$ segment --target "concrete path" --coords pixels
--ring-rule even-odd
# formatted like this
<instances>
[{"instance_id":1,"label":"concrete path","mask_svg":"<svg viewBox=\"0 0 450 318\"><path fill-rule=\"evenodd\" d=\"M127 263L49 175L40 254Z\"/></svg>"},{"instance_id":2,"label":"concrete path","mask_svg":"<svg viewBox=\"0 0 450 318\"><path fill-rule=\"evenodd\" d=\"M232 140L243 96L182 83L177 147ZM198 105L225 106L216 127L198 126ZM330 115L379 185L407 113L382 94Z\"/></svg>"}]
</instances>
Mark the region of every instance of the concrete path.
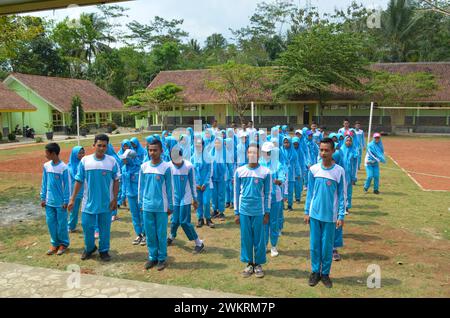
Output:
<instances>
[{"instance_id":1,"label":"concrete path","mask_svg":"<svg viewBox=\"0 0 450 318\"><path fill-rule=\"evenodd\" d=\"M247 296L197 289L165 285L113 278L95 275L79 274L75 268L75 272L66 272L17 264L0 262L0 298L10 297L31 298L202 298L239 298Z\"/></svg>"}]
</instances>

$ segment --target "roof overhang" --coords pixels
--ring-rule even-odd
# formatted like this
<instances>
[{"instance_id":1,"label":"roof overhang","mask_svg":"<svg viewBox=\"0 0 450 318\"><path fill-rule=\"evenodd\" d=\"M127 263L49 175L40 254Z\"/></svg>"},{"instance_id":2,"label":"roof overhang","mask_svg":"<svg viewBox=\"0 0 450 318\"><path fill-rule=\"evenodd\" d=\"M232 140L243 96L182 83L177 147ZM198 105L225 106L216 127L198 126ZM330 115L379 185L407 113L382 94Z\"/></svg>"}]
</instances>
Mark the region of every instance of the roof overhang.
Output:
<instances>
[{"instance_id":1,"label":"roof overhang","mask_svg":"<svg viewBox=\"0 0 450 318\"><path fill-rule=\"evenodd\" d=\"M104 4L118 2L131 1L129 0L2 0L0 3L0 15L16 14L21 13L37 11L57 9L66 8L70 5L77 5L82 6L89 5Z\"/></svg>"}]
</instances>

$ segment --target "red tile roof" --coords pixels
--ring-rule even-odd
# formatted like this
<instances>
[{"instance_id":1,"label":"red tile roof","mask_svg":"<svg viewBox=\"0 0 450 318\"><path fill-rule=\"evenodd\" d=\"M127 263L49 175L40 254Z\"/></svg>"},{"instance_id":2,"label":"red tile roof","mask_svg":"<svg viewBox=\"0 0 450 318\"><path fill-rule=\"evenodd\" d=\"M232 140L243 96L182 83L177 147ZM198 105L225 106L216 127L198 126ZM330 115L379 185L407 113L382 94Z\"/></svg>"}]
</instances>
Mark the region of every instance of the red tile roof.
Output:
<instances>
[{"instance_id":1,"label":"red tile roof","mask_svg":"<svg viewBox=\"0 0 450 318\"><path fill-rule=\"evenodd\" d=\"M158 74L148 87L150 89L170 82L183 87L181 94L185 103L211 104L220 103L225 103L224 99L216 92L205 85L205 81L212 78L210 70L206 69L194 70L163 71ZM378 63L371 66L372 69L403 73L412 72L430 72L435 75L439 88L432 97L426 99L426 101L441 102L450 102L450 62L439 62L431 63ZM333 99L344 100L354 99L358 98L358 94L351 90L339 88L333 85L329 88ZM299 100L315 100L314 96L305 96L300 97ZM269 96L268 101L271 101Z\"/></svg>"},{"instance_id":2,"label":"red tile roof","mask_svg":"<svg viewBox=\"0 0 450 318\"><path fill-rule=\"evenodd\" d=\"M36 108L21 97L13 91L8 88L4 83L0 82L0 111L19 111L17 112L24 111L36 111Z\"/></svg>"},{"instance_id":3,"label":"red tile roof","mask_svg":"<svg viewBox=\"0 0 450 318\"><path fill-rule=\"evenodd\" d=\"M6 79L15 78L54 106L59 110L63 112L70 112L72 99L74 95L79 95L82 101L83 109L86 112L101 112L120 111L124 110L122 102L88 80L83 80L67 78L41 76L18 73L13 73Z\"/></svg>"}]
</instances>

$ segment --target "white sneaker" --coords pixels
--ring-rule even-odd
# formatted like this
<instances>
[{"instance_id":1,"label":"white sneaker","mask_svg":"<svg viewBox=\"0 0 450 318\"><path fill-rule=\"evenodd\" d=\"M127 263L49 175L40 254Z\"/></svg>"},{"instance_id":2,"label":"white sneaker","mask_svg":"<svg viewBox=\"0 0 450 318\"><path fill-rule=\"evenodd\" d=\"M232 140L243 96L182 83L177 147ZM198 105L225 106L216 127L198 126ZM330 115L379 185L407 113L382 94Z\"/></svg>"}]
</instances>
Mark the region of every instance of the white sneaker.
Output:
<instances>
[{"instance_id":1,"label":"white sneaker","mask_svg":"<svg viewBox=\"0 0 450 318\"><path fill-rule=\"evenodd\" d=\"M272 247L271 250L271 257L277 257L279 254L279 252L278 252L276 247Z\"/></svg>"},{"instance_id":2,"label":"white sneaker","mask_svg":"<svg viewBox=\"0 0 450 318\"><path fill-rule=\"evenodd\" d=\"M344 215L348 215L349 213L350 212L346 211L345 210Z\"/></svg>"}]
</instances>

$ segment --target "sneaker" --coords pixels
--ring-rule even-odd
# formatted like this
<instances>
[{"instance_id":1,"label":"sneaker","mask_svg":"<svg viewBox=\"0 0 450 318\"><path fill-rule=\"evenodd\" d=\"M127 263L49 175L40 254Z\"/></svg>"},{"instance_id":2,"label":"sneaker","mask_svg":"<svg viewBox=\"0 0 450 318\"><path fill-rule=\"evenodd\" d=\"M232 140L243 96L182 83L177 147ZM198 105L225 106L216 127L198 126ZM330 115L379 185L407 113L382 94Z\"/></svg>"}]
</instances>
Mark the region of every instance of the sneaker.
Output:
<instances>
[{"instance_id":1,"label":"sneaker","mask_svg":"<svg viewBox=\"0 0 450 318\"><path fill-rule=\"evenodd\" d=\"M337 250L333 250L333 257L332 255L333 261L340 261L341 259L341 257Z\"/></svg>"},{"instance_id":2,"label":"sneaker","mask_svg":"<svg viewBox=\"0 0 450 318\"><path fill-rule=\"evenodd\" d=\"M248 264L244 270L243 269L242 275L244 278L248 278L249 277L253 274L254 270L253 266L252 264Z\"/></svg>"},{"instance_id":3,"label":"sneaker","mask_svg":"<svg viewBox=\"0 0 450 318\"><path fill-rule=\"evenodd\" d=\"M173 244L174 239L169 237L167 239L167 245L170 246Z\"/></svg>"},{"instance_id":4,"label":"sneaker","mask_svg":"<svg viewBox=\"0 0 450 318\"><path fill-rule=\"evenodd\" d=\"M300 204L300 200L296 200L296 203L299 204Z\"/></svg>"},{"instance_id":5,"label":"sneaker","mask_svg":"<svg viewBox=\"0 0 450 318\"><path fill-rule=\"evenodd\" d=\"M197 228L201 228L204 224L204 219L199 219L197 224Z\"/></svg>"},{"instance_id":6,"label":"sneaker","mask_svg":"<svg viewBox=\"0 0 450 318\"><path fill-rule=\"evenodd\" d=\"M212 219L207 219L206 221L206 225L211 228L215 228L215 224L210 220Z\"/></svg>"},{"instance_id":7,"label":"sneaker","mask_svg":"<svg viewBox=\"0 0 450 318\"><path fill-rule=\"evenodd\" d=\"M193 254L197 254L201 253L204 249L204 245L203 242L201 246L197 246L197 245L195 246Z\"/></svg>"},{"instance_id":8,"label":"sneaker","mask_svg":"<svg viewBox=\"0 0 450 318\"><path fill-rule=\"evenodd\" d=\"M256 265L254 268L255 277L259 278L263 278L264 276L264 272L261 265Z\"/></svg>"},{"instance_id":9,"label":"sneaker","mask_svg":"<svg viewBox=\"0 0 450 318\"><path fill-rule=\"evenodd\" d=\"M165 269L167 265L166 261L159 261L157 264L157 270L160 271L164 270Z\"/></svg>"},{"instance_id":10,"label":"sneaker","mask_svg":"<svg viewBox=\"0 0 450 318\"><path fill-rule=\"evenodd\" d=\"M146 246L146 236L144 235L143 234L140 242L140 246Z\"/></svg>"},{"instance_id":11,"label":"sneaker","mask_svg":"<svg viewBox=\"0 0 450 318\"><path fill-rule=\"evenodd\" d=\"M220 213L219 216L219 220L221 221L225 221L226 219L224 214L222 213Z\"/></svg>"},{"instance_id":12,"label":"sneaker","mask_svg":"<svg viewBox=\"0 0 450 318\"><path fill-rule=\"evenodd\" d=\"M230 203L226 203L225 208L230 208L231 204Z\"/></svg>"},{"instance_id":13,"label":"sneaker","mask_svg":"<svg viewBox=\"0 0 450 318\"><path fill-rule=\"evenodd\" d=\"M271 251L271 257L276 257L280 254L279 253L276 247L272 247L270 253Z\"/></svg>"},{"instance_id":14,"label":"sneaker","mask_svg":"<svg viewBox=\"0 0 450 318\"><path fill-rule=\"evenodd\" d=\"M143 236L138 235L140 236L138 236L133 240L132 244L135 245L139 245L141 243L142 237Z\"/></svg>"},{"instance_id":15,"label":"sneaker","mask_svg":"<svg viewBox=\"0 0 450 318\"><path fill-rule=\"evenodd\" d=\"M309 278L309 286L313 287L317 285L321 279L321 277L319 273L313 273L315 272L311 273L310 277Z\"/></svg>"},{"instance_id":16,"label":"sneaker","mask_svg":"<svg viewBox=\"0 0 450 318\"><path fill-rule=\"evenodd\" d=\"M374 190L374 194L377 194L377 196L380 192L378 190Z\"/></svg>"},{"instance_id":17,"label":"sneaker","mask_svg":"<svg viewBox=\"0 0 450 318\"><path fill-rule=\"evenodd\" d=\"M100 253L100 257L101 261L108 262L112 259L111 258L108 252L100 252L99 255Z\"/></svg>"},{"instance_id":18,"label":"sneaker","mask_svg":"<svg viewBox=\"0 0 450 318\"><path fill-rule=\"evenodd\" d=\"M321 280L327 289L328 288L332 288L332 282L330 278L329 279L329 275L321 275Z\"/></svg>"},{"instance_id":19,"label":"sneaker","mask_svg":"<svg viewBox=\"0 0 450 318\"><path fill-rule=\"evenodd\" d=\"M215 211L214 211L211 217L214 218L218 218L219 216L219 211L217 210Z\"/></svg>"},{"instance_id":20,"label":"sneaker","mask_svg":"<svg viewBox=\"0 0 450 318\"><path fill-rule=\"evenodd\" d=\"M293 211L293 208L290 206L288 206L288 211L291 212Z\"/></svg>"},{"instance_id":21,"label":"sneaker","mask_svg":"<svg viewBox=\"0 0 450 318\"><path fill-rule=\"evenodd\" d=\"M56 254L59 256L62 255L66 252L67 248L66 246L62 245L58 248L58 250Z\"/></svg>"},{"instance_id":22,"label":"sneaker","mask_svg":"<svg viewBox=\"0 0 450 318\"><path fill-rule=\"evenodd\" d=\"M81 258L81 260L85 260L91 258L91 257L97 250L97 246L95 246L93 250L91 252L83 251Z\"/></svg>"},{"instance_id":23,"label":"sneaker","mask_svg":"<svg viewBox=\"0 0 450 318\"><path fill-rule=\"evenodd\" d=\"M369 190L365 188L363 189L364 193L367 193L368 191Z\"/></svg>"},{"instance_id":24,"label":"sneaker","mask_svg":"<svg viewBox=\"0 0 450 318\"><path fill-rule=\"evenodd\" d=\"M158 261L152 261L148 260L145 264L144 266L146 270L148 270L152 268L158 264Z\"/></svg>"},{"instance_id":25,"label":"sneaker","mask_svg":"<svg viewBox=\"0 0 450 318\"><path fill-rule=\"evenodd\" d=\"M57 253L58 252L58 248L53 246L52 245L46 253L46 254L50 256L51 255L53 255Z\"/></svg>"},{"instance_id":26,"label":"sneaker","mask_svg":"<svg viewBox=\"0 0 450 318\"><path fill-rule=\"evenodd\" d=\"M99 232L96 231L94 235L95 239L98 239L99 237Z\"/></svg>"}]
</instances>

